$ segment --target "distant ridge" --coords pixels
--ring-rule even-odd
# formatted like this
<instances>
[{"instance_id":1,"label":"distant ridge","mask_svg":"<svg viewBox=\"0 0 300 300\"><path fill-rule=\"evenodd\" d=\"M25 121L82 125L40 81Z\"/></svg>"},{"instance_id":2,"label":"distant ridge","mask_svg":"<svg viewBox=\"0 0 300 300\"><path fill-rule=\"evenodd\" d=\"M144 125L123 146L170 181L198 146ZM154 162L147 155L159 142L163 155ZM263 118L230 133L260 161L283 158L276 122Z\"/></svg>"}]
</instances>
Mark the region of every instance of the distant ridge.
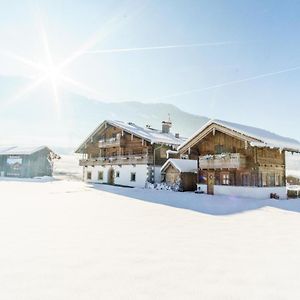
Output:
<instances>
[{"instance_id":1,"label":"distant ridge","mask_svg":"<svg viewBox=\"0 0 300 300\"><path fill-rule=\"evenodd\" d=\"M173 124L170 132L179 133L181 137L188 137L208 121L209 118L188 113L171 104L159 103L123 102L103 102L80 95L69 93L63 90L59 92L60 104L60 115L55 115L55 108L51 93L45 94L45 91L37 91L27 93L25 98L15 102L12 105L0 110L0 126L3 130L0 133L0 142L3 144L46 144L54 150L59 149L63 152L69 153L70 148L76 148L104 119L116 120L127 122L132 122L142 127L149 125L154 128L160 129L162 120L167 120L169 115ZM0 75L0 103L8 100L25 87L28 83L28 79L20 77L9 77Z\"/></svg>"},{"instance_id":2,"label":"distant ridge","mask_svg":"<svg viewBox=\"0 0 300 300\"><path fill-rule=\"evenodd\" d=\"M132 122L140 126L144 126L149 125L154 128L160 128L162 121L167 119L169 114L173 124L171 131L174 133L178 133L182 136L188 137L192 134L208 121L209 117L195 115L185 112L174 105L162 103L147 103L135 102L105 103L75 95L72 99L72 115L68 116L75 119L81 123L80 125L81 131L85 131L85 136L105 119L118 120L126 122Z\"/></svg>"}]
</instances>

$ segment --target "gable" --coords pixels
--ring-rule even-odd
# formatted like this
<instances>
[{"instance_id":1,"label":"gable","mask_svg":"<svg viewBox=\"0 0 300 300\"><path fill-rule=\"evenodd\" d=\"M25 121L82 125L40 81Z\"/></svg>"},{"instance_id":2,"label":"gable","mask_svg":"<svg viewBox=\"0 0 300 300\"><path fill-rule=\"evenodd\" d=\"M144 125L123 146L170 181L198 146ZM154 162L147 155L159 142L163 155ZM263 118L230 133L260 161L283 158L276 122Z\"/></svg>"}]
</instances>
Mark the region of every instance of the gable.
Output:
<instances>
[{"instance_id":1,"label":"gable","mask_svg":"<svg viewBox=\"0 0 300 300\"><path fill-rule=\"evenodd\" d=\"M195 150L197 149L196 153L203 153L210 154L208 153L215 154L219 154L227 152L235 153L245 149L246 147L246 143L249 142L239 138L235 137L237 136L232 136L218 130L215 130L215 132L212 131L209 133L202 139L191 148L192 149L196 148Z\"/></svg>"},{"instance_id":2,"label":"gable","mask_svg":"<svg viewBox=\"0 0 300 300\"><path fill-rule=\"evenodd\" d=\"M179 173L179 170L174 167L174 166L170 164L165 168L164 172L169 173Z\"/></svg>"},{"instance_id":3,"label":"gable","mask_svg":"<svg viewBox=\"0 0 300 300\"><path fill-rule=\"evenodd\" d=\"M178 149L181 153L185 153L188 149L194 145L204 137L208 132L214 128L231 136L235 136L237 138L249 143L254 147L263 147L274 148L294 152L300 152L300 142L292 138L284 137L266 130L258 128L240 124L219 120L212 120L207 123L201 128L191 137L181 145Z\"/></svg>"},{"instance_id":4,"label":"gable","mask_svg":"<svg viewBox=\"0 0 300 300\"><path fill-rule=\"evenodd\" d=\"M175 136L171 133L164 133L156 129L149 128L145 128L138 126L133 123L126 123L119 121L114 121L106 120L99 125L77 149L74 153L81 153L86 147L88 143L94 143L95 138L97 140L103 131L107 126L111 126L117 128L122 132L129 134L140 140L146 141L152 144L166 145L171 147L176 148L185 140Z\"/></svg>"},{"instance_id":5,"label":"gable","mask_svg":"<svg viewBox=\"0 0 300 300\"><path fill-rule=\"evenodd\" d=\"M235 144L237 149L244 147L246 143L257 141L255 139L231 130L214 123L210 124L204 129L193 137L186 143L179 148L179 152L182 154L186 153L189 149L194 147L212 138L217 140L219 138L219 142L216 140L216 144L225 145L225 138L233 143L231 144Z\"/></svg>"}]
</instances>

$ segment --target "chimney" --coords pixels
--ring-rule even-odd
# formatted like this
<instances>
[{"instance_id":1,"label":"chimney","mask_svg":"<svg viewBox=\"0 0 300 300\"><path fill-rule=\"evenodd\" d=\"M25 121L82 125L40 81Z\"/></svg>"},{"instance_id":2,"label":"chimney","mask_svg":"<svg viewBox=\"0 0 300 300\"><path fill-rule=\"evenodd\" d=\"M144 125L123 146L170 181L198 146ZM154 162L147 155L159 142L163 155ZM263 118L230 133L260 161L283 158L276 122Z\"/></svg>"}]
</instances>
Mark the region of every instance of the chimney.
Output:
<instances>
[{"instance_id":1,"label":"chimney","mask_svg":"<svg viewBox=\"0 0 300 300\"><path fill-rule=\"evenodd\" d=\"M162 133L170 133L170 128L172 127L172 123L169 119L169 121L162 121Z\"/></svg>"},{"instance_id":2,"label":"chimney","mask_svg":"<svg viewBox=\"0 0 300 300\"><path fill-rule=\"evenodd\" d=\"M179 139L180 136L179 133L175 133L175 138Z\"/></svg>"}]
</instances>

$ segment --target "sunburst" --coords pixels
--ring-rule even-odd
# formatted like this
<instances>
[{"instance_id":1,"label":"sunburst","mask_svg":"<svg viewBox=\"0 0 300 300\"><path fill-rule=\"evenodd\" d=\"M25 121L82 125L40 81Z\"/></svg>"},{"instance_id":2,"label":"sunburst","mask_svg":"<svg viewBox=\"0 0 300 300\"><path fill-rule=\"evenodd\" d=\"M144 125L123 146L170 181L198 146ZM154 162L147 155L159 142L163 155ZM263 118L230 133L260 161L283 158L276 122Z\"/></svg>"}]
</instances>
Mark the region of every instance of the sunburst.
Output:
<instances>
[{"instance_id":1,"label":"sunburst","mask_svg":"<svg viewBox=\"0 0 300 300\"><path fill-rule=\"evenodd\" d=\"M198 47L210 47L223 46L235 44L241 42L232 41L212 42L202 43L186 44L168 45L130 48L109 49L91 50L95 45L102 41L113 32L125 25L131 19L141 11L141 7L130 8L130 10L121 10L106 22L103 27L94 34L86 41L82 44L76 50L59 62L54 61L46 29L40 18L39 25L39 29L44 50L45 62L42 64L8 51L0 51L0 55L5 55L5 56L29 67L37 73L30 83L20 90L10 99L4 103L2 103L2 107L10 106L21 99L25 99L25 96L39 88L42 84L46 83L51 86L51 91L55 108L58 113L61 111L61 100L59 96L59 92L62 87L67 89L71 87L81 91L90 96L95 97L99 100L103 98L100 92L88 86L82 82L78 81L66 74L66 68L84 55L88 55L123 52L131 52L155 50ZM224 86L241 82L248 81L258 78L272 75L292 70L290 69L282 71L265 75L265 74L251 78L244 79L212 86L207 88L191 90L156 98L163 99L191 93ZM117 99L109 99L106 96L105 99L112 101Z\"/></svg>"},{"instance_id":2,"label":"sunburst","mask_svg":"<svg viewBox=\"0 0 300 300\"><path fill-rule=\"evenodd\" d=\"M48 35L41 18L39 18L39 30L41 34L42 43L44 49L45 63L41 64L12 52L0 50L0 55L5 56L19 63L21 63L31 68L36 74L29 84L24 87L3 104L2 102L2 108L9 107L15 103L25 98L25 96L37 89L44 83L50 84L55 105L57 112L60 112L61 101L59 97L59 88L63 86L67 88L71 86L88 93L101 99L102 98L100 93L94 89L89 87L83 83L76 80L65 74L65 71L67 67L83 55L96 44L102 41L111 33L122 26L134 15L141 9L137 7L133 9L132 8L130 13L126 10L122 9L106 22L102 27L77 49L69 55L62 61L58 63L54 61L49 42ZM127 15L126 19L123 15Z\"/></svg>"}]
</instances>

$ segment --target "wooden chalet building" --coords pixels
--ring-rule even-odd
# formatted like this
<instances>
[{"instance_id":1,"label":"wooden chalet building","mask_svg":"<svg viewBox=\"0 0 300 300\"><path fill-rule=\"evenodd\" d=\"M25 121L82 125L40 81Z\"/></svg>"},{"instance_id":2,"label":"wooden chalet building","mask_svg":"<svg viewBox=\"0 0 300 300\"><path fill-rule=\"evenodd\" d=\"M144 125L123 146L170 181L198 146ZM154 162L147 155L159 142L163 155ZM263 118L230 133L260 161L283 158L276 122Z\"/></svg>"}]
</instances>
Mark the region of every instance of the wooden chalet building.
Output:
<instances>
[{"instance_id":1,"label":"wooden chalet building","mask_svg":"<svg viewBox=\"0 0 300 300\"><path fill-rule=\"evenodd\" d=\"M29 178L45 176L52 176L53 172L53 160L60 157L47 147L45 146L36 147L32 147L10 146L11 147L0 146L0 177L12 177Z\"/></svg>"},{"instance_id":2,"label":"wooden chalet building","mask_svg":"<svg viewBox=\"0 0 300 300\"><path fill-rule=\"evenodd\" d=\"M140 187L145 187L146 182L160 182L160 169L167 159L167 150L172 149L176 149L183 141L178 134L175 135L169 132L172 125L170 121L163 121L161 130L154 129L149 126L145 128L139 126L132 123L126 123L119 121L114 121L106 120L99 125L78 148L75 152L83 155L80 164L83 168L83 176L85 181L99 183L103 183L127 186Z\"/></svg>"},{"instance_id":3,"label":"wooden chalet building","mask_svg":"<svg viewBox=\"0 0 300 300\"><path fill-rule=\"evenodd\" d=\"M270 193L275 193L281 197L286 197L286 152L300 152L300 143L295 140L277 135L265 130L219 120L211 120L192 136L187 140L178 148L181 158L192 159L198 159L198 186L205 192L212 194L220 194L250 196L257 198L265 198L270 196ZM259 187L254 190L253 187Z\"/></svg>"}]
</instances>

